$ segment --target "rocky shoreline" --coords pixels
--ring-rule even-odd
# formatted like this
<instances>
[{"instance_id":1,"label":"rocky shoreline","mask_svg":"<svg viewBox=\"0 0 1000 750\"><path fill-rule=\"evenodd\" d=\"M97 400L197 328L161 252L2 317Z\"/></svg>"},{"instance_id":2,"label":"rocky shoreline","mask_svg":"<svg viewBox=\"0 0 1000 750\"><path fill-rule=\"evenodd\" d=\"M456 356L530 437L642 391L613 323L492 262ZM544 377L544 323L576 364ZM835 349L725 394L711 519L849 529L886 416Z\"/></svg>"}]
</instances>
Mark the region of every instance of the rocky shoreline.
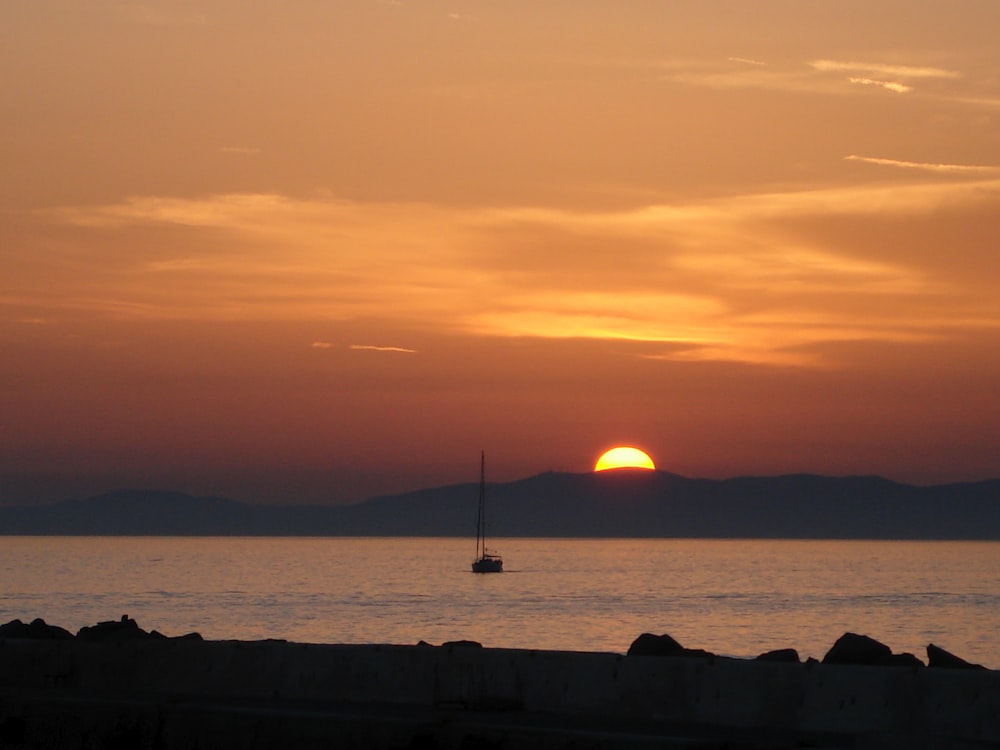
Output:
<instances>
[{"instance_id":1,"label":"rocky shoreline","mask_svg":"<svg viewBox=\"0 0 1000 750\"><path fill-rule=\"evenodd\" d=\"M332 645L263 641L207 641L195 632L172 638L140 628L126 616L71 632L40 620L0 624L0 748L106 747L184 750L242 747L470 748L785 747L1000 748L1000 672L970 662L928 643L926 664L912 654L897 654L871 637L846 632L821 659L801 660L795 649L779 649L752 659L734 659L683 646L668 635L641 634L626 654L494 649L469 641L432 645Z\"/></svg>"}]
</instances>

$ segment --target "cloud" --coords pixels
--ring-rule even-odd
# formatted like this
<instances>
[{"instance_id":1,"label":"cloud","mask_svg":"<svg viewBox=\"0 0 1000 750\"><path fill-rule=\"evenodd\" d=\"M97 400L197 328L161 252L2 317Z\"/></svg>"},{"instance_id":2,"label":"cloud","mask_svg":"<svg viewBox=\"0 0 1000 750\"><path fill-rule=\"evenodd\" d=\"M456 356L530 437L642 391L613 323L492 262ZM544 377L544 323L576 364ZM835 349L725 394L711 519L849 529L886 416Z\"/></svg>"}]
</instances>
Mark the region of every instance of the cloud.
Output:
<instances>
[{"instance_id":1,"label":"cloud","mask_svg":"<svg viewBox=\"0 0 1000 750\"><path fill-rule=\"evenodd\" d=\"M862 162L877 165L942 173L963 174L1000 175L1000 166L990 165L965 165L941 163L934 163L916 162L884 158L868 157L857 155L848 155L845 160Z\"/></svg>"},{"instance_id":2,"label":"cloud","mask_svg":"<svg viewBox=\"0 0 1000 750\"><path fill-rule=\"evenodd\" d=\"M723 359L785 366L818 359L817 345L838 340L930 340L969 327L997 325L1000 314L992 291L999 280L990 238L1000 226L1000 183L987 168L955 171L966 180L759 193L611 210L579 211L540 207L474 208L411 203L371 203L265 194L221 195L192 199L146 196L98 207L71 207L46 215L57 226L75 228L71 247L20 256L8 288L16 289L18 309L64 309L99 315L205 320L381 321L408 329L495 336L637 341L664 345L667 357ZM851 160L938 172L957 165L925 165L855 156ZM409 347L355 343L352 350L413 354Z\"/></svg>"},{"instance_id":3,"label":"cloud","mask_svg":"<svg viewBox=\"0 0 1000 750\"><path fill-rule=\"evenodd\" d=\"M812 68L824 72L854 72L865 73L869 75L880 75L896 77L905 79L956 78L961 74L955 71L940 68L851 61L821 60L815 60L808 63Z\"/></svg>"},{"instance_id":4,"label":"cloud","mask_svg":"<svg viewBox=\"0 0 1000 750\"><path fill-rule=\"evenodd\" d=\"M877 80L868 78L850 77L848 82L855 84L879 87L898 93L907 93L914 89L910 86L897 82Z\"/></svg>"},{"instance_id":5,"label":"cloud","mask_svg":"<svg viewBox=\"0 0 1000 750\"><path fill-rule=\"evenodd\" d=\"M348 349L355 350L396 353L416 353L417 350L409 348L390 346L351 344Z\"/></svg>"},{"instance_id":6,"label":"cloud","mask_svg":"<svg viewBox=\"0 0 1000 750\"><path fill-rule=\"evenodd\" d=\"M333 348L333 344L329 342L321 341L313 341L311 344L311 348L318 349L329 349Z\"/></svg>"},{"instance_id":7,"label":"cloud","mask_svg":"<svg viewBox=\"0 0 1000 750\"><path fill-rule=\"evenodd\" d=\"M659 68L663 80L685 85L721 89L759 89L804 94L846 95L860 86L878 88L900 94L913 93L918 82L929 86L932 82L946 84L962 77L958 71L936 67L823 59L800 63L771 64L750 58L730 57L724 61L700 59L682 59L647 62L646 66ZM970 96L969 92L951 91L939 84L931 92L939 99L978 106L991 107L995 101L991 96Z\"/></svg>"},{"instance_id":8,"label":"cloud","mask_svg":"<svg viewBox=\"0 0 1000 750\"><path fill-rule=\"evenodd\" d=\"M810 67L822 73L855 73L847 77L847 81L852 84L880 88L897 93L908 93L913 91L914 87L904 81L936 79L952 79L960 77L958 72L941 68L868 62L827 60L811 60Z\"/></svg>"},{"instance_id":9,"label":"cloud","mask_svg":"<svg viewBox=\"0 0 1000 750\"><path fill-rule=\"evenodd\" d=\"M101 227L112 227L130 224L163 223L197 227L222 226L230 225L234 219L247 220L253 217L261 218L280 210L289 203L289 199L277 194L225 194L196 199L184 199L173 197L141 196L129 198L120 203L97 207L71 207L58 210L69 223L82 226Z\"/></svg>"},{"instance_id":10,"label":"cloud","mask_svg":"<svg viewBox=\"0 0 1000 750\"><path fill-rule=\"evenodd\" d=\"M655 66L661 71L662 80L685 85L718 89L758 89L794 92L815 92L821 85L801 67L782 67L769 65L755 61L729 57L725 65L717 61L693 60L662 61Z\"/></svg>"}]
</instances>

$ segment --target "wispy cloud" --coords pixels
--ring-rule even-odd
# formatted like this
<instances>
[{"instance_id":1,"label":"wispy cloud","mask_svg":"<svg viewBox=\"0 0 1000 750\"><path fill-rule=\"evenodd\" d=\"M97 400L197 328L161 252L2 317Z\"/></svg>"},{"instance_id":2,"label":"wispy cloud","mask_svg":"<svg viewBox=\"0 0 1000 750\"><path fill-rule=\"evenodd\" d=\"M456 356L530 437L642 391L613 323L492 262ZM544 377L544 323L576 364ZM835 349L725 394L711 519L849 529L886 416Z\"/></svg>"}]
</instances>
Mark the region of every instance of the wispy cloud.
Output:
<instances>
[{"instance_id":1,"label":"wispy cloud","mask_svg":"<svg viewBox=\"0 0 1000 750\"><path fill-rule=\"evenodd\" d=\"M352 350L357 350L394 353L416 353L417 350L409 348L392 346L370 345L353 344L348 347Z\"/></svg>"},{"instance_id":2,"label":"wispy cloud","mask_svg":"<svg viewBox=\"0 0 1000 750\"><path fill-rule=\"evenodd\" d=\"M843 61L825 59L812 61L808 64L815 70L822 73L847 73L847 82L857 85L880 88L899 94L912 92L915 88L909 81L936 79L952 79L960 77L957 71L934 67L892 64L875 62Z\"/></svg>"},{"instance_id":3,"label":"wispy cloud","mask_svg":"<svg viewBox=\"0 0 1000 750\"><path fill-rule=\"evenodd\" d=\"M813 60L808 64L816 70L826 72L851 72L864 73L869 75L898 77L905 79L957 78L960 74L956 71L933 67L902 65L871 62L825 60Z\"/></svg>"},{"instance_id":4,"label":"wispy cloud","mask_svg":"<svg viewBox=\"0 0 1000 750\"><path fill-rule=\"evenodd\" d=\"M193 199L142 197L102 207L74 207L50 217L74 225L91 269L82 282L79 248L66 257L66 275L53 275L53 258L25 258L18 271L37 265L37 277L18 277L25 316L32 294L51 305L120 316L242 320L384 320L410 328L500 336L629 340L663 344L665 357L722 359L785 365L817 356L816 345L837 340L928 340L972 319L1000 323L1000 310L992 300L997 275L992 246L981 245L993 226L1000 232L1000 182L991 166L971 169L853 156L855 161L932 171L955 171L969 180L767 193L603 211L573 211L538 207L469 209L419 204L379 204L270 195L224 195ZM962 221L936 237L913 218L949 216L953 211ZM406 346L358 343L347 348L360 352L415 353ZM967 216L977 216L977 231L962 239Z\"/></svg>"},{"instance_id":5,"label":"wispy cloud","mask_svg":"<svg viewBox=\"0 0 1000 750\"><path fill-rule=\"evenodd\" d=\"M761 60L733 56L724 60L692 59L663 60L656 63L663 80L686 85L720 89L755 89L814 94L845 95L860 87L872 87L899 94L908 94L916 90L918 84L945 83L962 77L958 71L937 67L824 59L805 62L771 64ZM986 97L979 99L958 91L948 92L938 84L931 92L939 98L981 106L990 106L991 99Z\"/></svg>"},{"instance_id":6,"label":"wispy cloud","mask_svg":"<svg viewBox=\"0 0 1000 750\"><path fill-rule=\"evenodd\" d=\"M311 344L311 348L318 349L329 349L333 348L333 344L329 342L323 341L313 341Z\"/></svg>"},{"instance_id":7,"label":"wispy cloud","mask_svg":"<svg viewBox=\"0 0 1000 750\"><path fill-rule=\"evenodd\" d=\"M913 87L898 82L878 80L868 78L856 77L848 77L849 83L869 86L880 87L898 93L906 93L912 91Z\"/></svg>"},{"instance_id":8,"label":"wispy cloud","mask_svg":"<svg viewBox=\"0 0 1000 750\"><path fill-rule=\"evenodd\" d=\"M917 162L884 158L870 157L858 155L850 155L843 158L849 161L857 161L876 165L941 173L983 175L1000 175L1000 166L994 165L968 165L944 163L935 163Z\"/></svg>"}]
</instances>

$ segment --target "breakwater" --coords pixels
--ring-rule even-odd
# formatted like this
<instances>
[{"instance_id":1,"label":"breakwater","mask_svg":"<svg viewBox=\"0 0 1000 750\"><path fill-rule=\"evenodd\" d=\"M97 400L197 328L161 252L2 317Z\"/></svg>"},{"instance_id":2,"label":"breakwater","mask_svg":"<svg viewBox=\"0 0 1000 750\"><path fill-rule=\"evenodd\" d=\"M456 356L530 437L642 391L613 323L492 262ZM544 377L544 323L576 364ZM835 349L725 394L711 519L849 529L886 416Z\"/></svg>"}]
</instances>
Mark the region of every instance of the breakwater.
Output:
<instances>
[{"instance_id":1,"label":"breakwater","mask_svg":"<svg viewBox=\"0 0 1000 750\"><path fill-rule=\"evenodd\" d=\"M801 662L787 658L741 660L694 652L671 655L590 653L484 648L461 642L444 645L330 645L264 641L204 641L197 638L0 638L0 747L102 747L177 750L241 747L278 748L348 747L377 748L875 747L942 748L1000 747L1000 672L987 669L945 669L913 664L877 665Z\"/></svg>"}]
</instances>

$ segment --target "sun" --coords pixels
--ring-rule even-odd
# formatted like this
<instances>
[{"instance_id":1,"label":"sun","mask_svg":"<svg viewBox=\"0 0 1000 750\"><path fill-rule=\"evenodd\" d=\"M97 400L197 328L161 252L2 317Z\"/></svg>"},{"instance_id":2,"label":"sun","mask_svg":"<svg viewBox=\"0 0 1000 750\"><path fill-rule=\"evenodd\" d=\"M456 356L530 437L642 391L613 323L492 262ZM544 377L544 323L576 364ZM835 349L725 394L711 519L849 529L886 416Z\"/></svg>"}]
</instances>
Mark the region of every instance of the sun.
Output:
<instances>
[{"instance_id":1,"label":"sun","mask_svg":"<svg viewBox=\"0 0 1000 750\"><path fill-rule=\"evenodd\" d=\"M621 446L610 449L601 455L594 466L594 471L598 472L611 469L626 468L637 468L651 470L655 470L655 464L648 454L637 448L626 446Z\"/></svg>"}]
</instances>

